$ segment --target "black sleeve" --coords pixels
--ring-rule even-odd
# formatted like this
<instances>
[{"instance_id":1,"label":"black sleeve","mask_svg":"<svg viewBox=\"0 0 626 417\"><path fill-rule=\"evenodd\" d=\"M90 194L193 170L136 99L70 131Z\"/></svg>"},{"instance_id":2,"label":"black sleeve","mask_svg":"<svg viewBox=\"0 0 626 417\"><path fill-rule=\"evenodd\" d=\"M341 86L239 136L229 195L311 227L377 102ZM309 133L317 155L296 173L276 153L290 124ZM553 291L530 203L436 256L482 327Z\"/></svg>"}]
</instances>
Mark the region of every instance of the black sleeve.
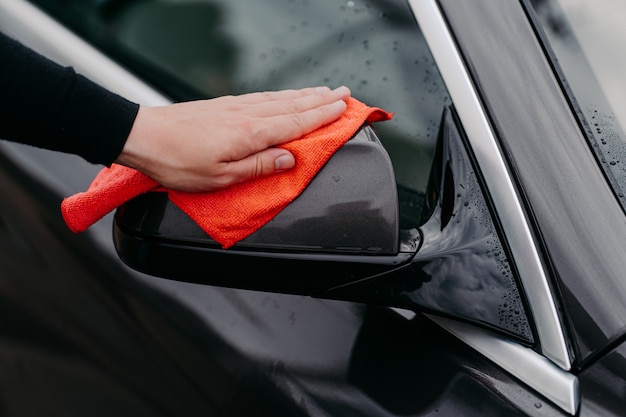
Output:
<instances>
[{"instance_id":1,"label":"black sleeve","mask_svg":"<svg viewBox=\"0 0 626 417\"><path fill-rule=\"evenodd\" d=\"M73 68L60 66L0 33L0 138L44 148L78 155L91 162L110 165L121 152L136 116L139 106L105 89L74 72Z\"/></svg>"}]
</instances>

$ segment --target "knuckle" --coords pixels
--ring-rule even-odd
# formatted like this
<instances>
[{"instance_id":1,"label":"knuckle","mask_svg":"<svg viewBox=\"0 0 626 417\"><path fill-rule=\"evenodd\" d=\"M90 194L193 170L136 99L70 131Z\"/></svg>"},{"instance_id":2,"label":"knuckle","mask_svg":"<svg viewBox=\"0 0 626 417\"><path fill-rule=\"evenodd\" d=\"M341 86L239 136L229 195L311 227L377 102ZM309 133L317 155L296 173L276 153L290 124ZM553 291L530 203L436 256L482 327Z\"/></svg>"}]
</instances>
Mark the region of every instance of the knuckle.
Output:
<instances>
[{"instance_id":1,"label":"knuckle","mask_svg":"<svg viewBox=\"0 0 626 417\"><path fill-rule=\"evenodd\" d=\"M253 177L259 177L263 175L265 171L264 170L264 162L262 157L258 154L256 154L254 159L253 170Z\"/></svg>"},{"instance_id":2,"label":"knuckle","mask_svg":"<svg viewBox=\"0 0 626 417\"><path fill-rule=\"evenodd\" d=\"M274 93L269 91L265 91L261 93L261 94L264 100L269 101L274 101L278 100L278 99Z\"/></svg>"},{"instance_id":3,"label":"knuckle","mask_svg":"<svg viewBox=\"0 0 626 417\"><path fill-rule=\"evenodd\" d=\"M305 130L306 125L306 121L304 115L300 113L296 113L291 115L291 123L292 123L294 127L296 132L300 134L304 132Z\"/></svg>"},{"instance_id":4,"label":"knuckle","mask_svg":"<svg viewBox=\"0 0 626 417\"><path fill-rule=\"evenodd\" d=\"M209 188L218 189L224 188L232 184L234 180L231 172L224 166L223 166L213 172L211 176Z\"/></svg>"},{"instance_id":5,"label":"knuckle","mask_svg":"<svg viewBox=\"0 0 626 417\"><path fill-rule=\"evenodd\" d=\"M256 122L247 122L244 127L247 136L249 140L256 141L262 140L266 137L267 133L267 129L262 123Z\"/></svg>"},{"instance_id":6,"label":"knuckle","mask_svg":"<svg viewBox=\"0 0 626 417\"><path fill-rule=\"evenodd\" d=\"M255 140L262 136L264 130L261 123L255 119L247 118L241 120L235 128L236 129L233 135L235 137L243 143L250 139Z\"/></svg>"},{"instance_id":7,"label":"knuckle","mask_svg":"<svg viewBox=\"0 0 626 417\"><path fill-rule=\"evenodd\" d=\"M232 177L232 175L225 173L224 174L218 175L213 178L212 183L210 188L216 189L220 189L225 188L231 185L234 181Z\"/></svg>"},{"instance_id":8,"label":"knuckle","mask_svg":"<svg viewBox=\"0 0 626 417\"><path fill-rule=\"evenodd\" d=\"M288 100L285 104L286 109L288 113L291 113L296 114L300 112L300 106L297 100L291 99L293 100Z\"/></svg>"}]
</instances>

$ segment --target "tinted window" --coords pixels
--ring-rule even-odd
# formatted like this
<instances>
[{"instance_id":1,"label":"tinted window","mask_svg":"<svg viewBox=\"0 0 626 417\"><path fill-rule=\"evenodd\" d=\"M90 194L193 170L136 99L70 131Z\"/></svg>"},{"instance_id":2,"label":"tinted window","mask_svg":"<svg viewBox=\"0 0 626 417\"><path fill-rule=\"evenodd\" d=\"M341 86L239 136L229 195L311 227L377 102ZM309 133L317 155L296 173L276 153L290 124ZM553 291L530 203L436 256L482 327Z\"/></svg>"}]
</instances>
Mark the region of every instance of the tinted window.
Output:
<instances>
[{"instance_id":1,"label":"tinted window","mask_svg":"<svg viewBox=\"0 0 626 417\"><path fill-rule=\"evenodd\" d=\"M349 86L356 98L370 105L380 107L395 113L394 120L375 126L392 159L401 191L402 218L406 227L413 227L420 214L442 109L448 101L448 96L428 49L405 1L374 2L321 0L211 1L184 0L108 1L77 1L41 0L45 7L100 47L122 60L176 100L316 85Z\"/></svg>"},{"instance_id":2,"label":"tinted window","mask_svg":"<svg viewBox=\"0 0 626 417\"><path fill-rule=\"evenodd\" d=\"M626 42L626 31L623 24L623 17L626 13L626 3L607 0L588 1L576 0L532 0L535 9L565 78L564 84L571 94L571 98L580 118L592 148L624 207L626 203L624 192L626 185L626 135L623 128L626 124L626 80L622 71L626 66L626 56L623 52L623 46Z\"/></svg>"}]
</instances>

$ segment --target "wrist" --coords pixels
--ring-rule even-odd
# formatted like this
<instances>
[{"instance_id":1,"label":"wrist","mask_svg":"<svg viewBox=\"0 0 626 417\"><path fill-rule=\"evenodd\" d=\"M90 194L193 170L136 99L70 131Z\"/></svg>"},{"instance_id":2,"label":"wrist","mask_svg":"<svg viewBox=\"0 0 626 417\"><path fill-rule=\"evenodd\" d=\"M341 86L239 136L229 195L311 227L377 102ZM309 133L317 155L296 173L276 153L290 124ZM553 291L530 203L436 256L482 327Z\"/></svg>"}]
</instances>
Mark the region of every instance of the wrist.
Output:
<instances>
[{"instance_id":1,"label":"wrist","mask_svg":"<svg viewBox=\"0 0 626 417\"><path fill-rule=\"evenodd\" d=\"M123 165L142 171L146 168L148 155L150 150L146 143L148 138L152 137L155 133L151 131L154 125L153 118L153 108L140 106L137 115L121 152L115 161L117 163Z\"/></svg>"}]
</instances>

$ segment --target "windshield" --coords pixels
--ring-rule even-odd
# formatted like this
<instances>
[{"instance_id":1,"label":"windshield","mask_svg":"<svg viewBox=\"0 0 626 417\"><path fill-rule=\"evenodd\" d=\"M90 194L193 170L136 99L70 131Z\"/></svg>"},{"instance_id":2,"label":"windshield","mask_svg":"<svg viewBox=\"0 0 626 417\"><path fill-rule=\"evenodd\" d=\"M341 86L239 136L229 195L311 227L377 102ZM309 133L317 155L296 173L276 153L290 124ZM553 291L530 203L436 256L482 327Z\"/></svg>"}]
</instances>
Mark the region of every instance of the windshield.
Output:
<instances>
[{"instance_id":1,"label":"windshield","mask_svg":"<svg viewBox=\"0 0 626 417\"><path fill-rule=\"evenodd\" d=\"M626 13L626 2L611 0L532 0L545 32L567 82L565 86L571 89L573 104L578 112L591 146L623 206L626 207L625 193L626 183L626 136L623 129L626 124L626 78L623 73L626 66L626 30L622 21Z\"/></svg>"}]
</instances>

